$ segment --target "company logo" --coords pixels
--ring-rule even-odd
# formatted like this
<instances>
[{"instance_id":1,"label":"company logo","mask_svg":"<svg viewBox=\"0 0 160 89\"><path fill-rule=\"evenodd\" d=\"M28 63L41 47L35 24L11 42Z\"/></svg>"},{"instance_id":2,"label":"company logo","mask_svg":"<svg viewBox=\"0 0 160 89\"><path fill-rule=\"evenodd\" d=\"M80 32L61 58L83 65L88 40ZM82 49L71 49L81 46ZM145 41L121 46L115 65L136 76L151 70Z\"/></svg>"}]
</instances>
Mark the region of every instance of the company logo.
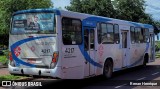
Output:
<instances>
[{"instance_id":1,"label":"company logo","mask_svg":"<svg viewBox=\"0 0 160 89\"><path fill-rule=\"evenodd\" d=\"M2 81L2 86L6 87L7 86L42 86L42 82L23 82L9 81Z\"/></svg>"},{"instance_id":2,"label":"company logo","mask_svg":"<svg viewBox=\"0 0 160 89\"><path fill-rule=\"evenodd\" d=\"M21 52L21 48L20 47L16 47L14 50L14 54L18 57L19 56Z\"/></svg>"},{"instance_id":3,"label":"company logo","mask_svg":"<svg viewBox=\"0 0 160 89\"><path fill-rule=\"evenodd\" d=\"M2 86L11 86L11 81L2 81Z\"/></svg>"}]
</instances>

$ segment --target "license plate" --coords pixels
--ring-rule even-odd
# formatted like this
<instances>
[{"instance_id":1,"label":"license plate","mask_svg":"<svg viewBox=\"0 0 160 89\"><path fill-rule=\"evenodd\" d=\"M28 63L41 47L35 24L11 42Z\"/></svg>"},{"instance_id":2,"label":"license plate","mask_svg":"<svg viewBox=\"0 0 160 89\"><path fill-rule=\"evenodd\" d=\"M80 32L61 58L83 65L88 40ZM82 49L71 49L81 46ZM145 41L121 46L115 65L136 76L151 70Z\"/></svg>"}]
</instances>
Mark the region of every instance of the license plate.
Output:
<instances>
[{"instance_id":1,"label":"license plate","mask_svg":"<svg viewBox=\"0 0 160 89\"><path fill-rule=\"evenodd\" d=\"M28 59L27 62L32 64L36 63L36 60L34 59Z\"/></svg>"}]
</instances>

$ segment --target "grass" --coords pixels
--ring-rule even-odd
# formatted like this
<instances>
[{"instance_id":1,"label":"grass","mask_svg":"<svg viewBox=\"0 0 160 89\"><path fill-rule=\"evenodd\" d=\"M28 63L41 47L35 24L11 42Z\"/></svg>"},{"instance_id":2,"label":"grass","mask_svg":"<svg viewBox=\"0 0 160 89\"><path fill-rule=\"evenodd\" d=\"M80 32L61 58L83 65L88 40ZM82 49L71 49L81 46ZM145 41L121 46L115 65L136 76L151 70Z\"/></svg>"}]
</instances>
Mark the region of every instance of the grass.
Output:
<instances>
[{"instance_id":1,"label":"grass","mask_svg":"<svg viewBox=\"0 0 160 89\"><path fill-rule=\"evenodd\" d=\"M24 76L20 76L10 75L3 75L1 76L0 77L0 81L9 80L19 80L24 79L29 77Z\"/></svg>"},{"instance_id":2,"label":"grass","mask_svg":"<svg viewBox=\"0 0 160 89\"><path fill-rule=\"evenodd\" d=\"M8 60L6 56L5 55L1 55L0 58L0 62L3 64L7 64Z\"/></svg>"},{"instance_id":3,"label":"grass","mask_svg":"<svg viewBox=\"0 0 160 89\"><path fill-rule=\"evenodd\" d=\"M156 55L156 58L160 58L160 53L156 53L155 57Z\"/></svg>"},{"instance_id":4,"label":"grass","mask_svg":"<svg viewBox=\"0 0 160 89\"><path fill-rule=\"evenodd\" d=\"M8 63L8 57L9 51L7 50L3 50L2 49L3 53L4 54L0 55L0 62L5 65L9 64Z\"/></svg>"}]
</instances>

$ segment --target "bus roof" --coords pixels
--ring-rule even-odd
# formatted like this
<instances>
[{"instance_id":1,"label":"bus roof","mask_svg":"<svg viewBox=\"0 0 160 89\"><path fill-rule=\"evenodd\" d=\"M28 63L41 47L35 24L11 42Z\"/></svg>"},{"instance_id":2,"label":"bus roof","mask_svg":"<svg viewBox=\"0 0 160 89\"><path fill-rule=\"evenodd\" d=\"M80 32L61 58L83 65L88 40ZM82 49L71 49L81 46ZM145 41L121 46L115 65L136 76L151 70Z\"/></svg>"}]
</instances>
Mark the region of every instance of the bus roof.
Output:
<instances>
[{"instance_id":1,"label":"bus roof","mask_svg":"<svg viewBox=\"0 0 160 89\"><path fill-rule=\"evenodd\" d=\"M13 13L13 15L21 14L28 13L35 13L39 12L50 13L55 13L57 15L64 15L62 16L69 15L83 17L92 17L100 19L107 19L108 21L108 19L112 21L117 21L121 23L124 23L122 22L126 23L130 23L134 25L135 26L142 26L142 25L148 28L153 28L153 26L149 24L146 24L135 22L124 20L117 19L113 18L106 17L93 15L89 14L76 12L70 11L61 10L57 9L49 8L46 8L42 9L31 9L18 11Z\"/></svg>"},{"instance_id":2,"label":"bus roof","mask_svg":"<svg viewBox=\"0 0 160 89\"><path fill-rule=\"evenodd\" d=\"M43 8L45 9L35 9L21 10L13 13L13 16L18 14L31 13L36 13L40 12L49 13L53 13L60 14L59 10L57 9L47 8Z\"/></svg>"}]
</instances>

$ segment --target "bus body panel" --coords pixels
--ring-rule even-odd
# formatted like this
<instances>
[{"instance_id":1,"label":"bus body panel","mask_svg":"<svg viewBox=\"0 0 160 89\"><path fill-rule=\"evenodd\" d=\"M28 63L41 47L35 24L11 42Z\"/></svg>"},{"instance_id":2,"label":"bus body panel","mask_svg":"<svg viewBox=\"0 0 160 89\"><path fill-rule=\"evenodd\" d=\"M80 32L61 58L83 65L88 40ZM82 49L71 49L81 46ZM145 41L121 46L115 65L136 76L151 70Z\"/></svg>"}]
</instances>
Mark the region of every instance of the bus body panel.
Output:
<instances>
[{"instance_id":1,"label":"bus body panel","mask_svg":"<svg viewBox=\"0 0 160 89\"><path fill-rule=\"evenodd\" d=\"M49 66L52 60L53 52L58 51L56 41L56 37L52 35L44 36L46 35L21 35L15 36L17 35L14 35L10 36L10 45L12 42L12 47L11 51L12 55L15 54L15 57L12 58L19 58L16 61L16 66L21 66L23 69L23 66L27 66L27 63L31 63L31 64L40 66L45 67L45 66L49 68ZM26 63L26 65L22 65L24 64ZM22 60L23 62L19 61ZM41 38L38 37L43 37ZM13 53L12 51L13 49Z\"/></svg>"},{"instance_id":2,"label":"bus body panel","mask_svg":"<svg viewBox=\"0 0 160 89\"><path fill-rule=\"evenodd\" d=\"M17 74L22 74L22 68L25 75L34 75L47 76L56 77L64 79L80 79L88 77L95 76L103 74L103 70L104 64L106 60L111 59L113 60L113 71L116 71L121 70L126 68L130 68L135 66L142 65L144 60L144 56L147 54L149 55L149 59L148 62L152 62L155 60L154 41L153 27L151 25L138 23L127 21L110 18L92 15L81 13L66 11L61 10L57 10L56 12L53 10L55 12L56 24L56 34L44 34L42 35L38 34L30 35L32 34L22 35L11 35L10 33L9 46L11 52L16 55L13 50L12 46L13 44L19 42L17 41L23 40L22 42L18 49L21 53L19 55L19 51L17 51L18 58L21 58L26 62L33 67L24 66L24 65L12 67L9 63L9 69L10 73ZM82 43L77 45L78 44L72 45L66 45L64 44L62 36L63 36L62 21L63 17L78 19L81 21L82 25ZM98 29L97 24L99 23L104 23L117 24L119 27L119 39L120 39L119 43L110 44L106 44L98 43ZM131 33L130 28L131 26L136 27L147 28L149 29L150 37L150 42L142 43L132 43L131 40ZM51 63L53 55L54 52L58 52L58 61L55 66L56 67L48 69L46 68L37 68L33 66L32 65L32 60L30 63L24 60L32 58L45 60L42 65L46 65L50 66L49 63ZM85 43L85 31L88 31L89 40L91 40L91 34L94 33L94 49L91 49L91 45L89 50L85 50L84 41ZM24 40L24 39L29 39L33 37L43 37L44 35L44 38L38 38L31 41L28 41ZM44 49L50 49L49 53L45 54L44 52L48 52L47 50L45 51L41 51ZM42 45L43 43L41 42L47 42L45 43L49 45ZM39 71L41 71L41 74L39 74ZM35 50L35 52L32 51ZM35 12L36 14L36 9Z\"/></svg>"}]
</instances>

